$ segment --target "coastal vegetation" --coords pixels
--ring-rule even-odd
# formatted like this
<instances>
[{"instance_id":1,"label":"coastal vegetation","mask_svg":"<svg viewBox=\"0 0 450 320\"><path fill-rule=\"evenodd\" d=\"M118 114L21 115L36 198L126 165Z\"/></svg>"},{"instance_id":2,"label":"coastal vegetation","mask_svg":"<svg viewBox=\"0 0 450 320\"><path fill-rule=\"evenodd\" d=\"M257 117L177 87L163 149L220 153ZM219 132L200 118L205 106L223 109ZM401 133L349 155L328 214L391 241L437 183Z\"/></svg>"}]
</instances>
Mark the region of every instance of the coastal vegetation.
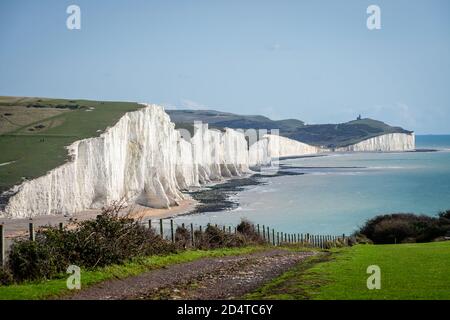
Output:
<instances>
[{"instance_id":1,"label":"coastal vegetation","mask_svg":"<svg viewBox=\"0 0 450 320\"><path fill-rule=\"evenodd\" d=\"M6 266L0 272L0 282L5 285L27 281L46 280L52 279L64 273L68 265L74 265L91 270L112 265L119 265L138 258L156 255L168 255L189 249L212 250L210 249L241 247L253 245L260 245L265 242L248 221L242 221L236 228L236 232L228 232L210 224L203 230L196 230L192 236L191 231L181 226L176 229L173 242L164 239L151 228L146 227L137 220L131 218L127 215L120 214L122 206L118 204L104 209L95 219L76 222L63 228L50 226L44 228L37 233L35 239L19 239L12 244Z\"/></svg>"},{"instance_id":2,"label":"coastal vegetation","mask_svg":"<svg viewBox=\"0 0 450 320\"><path fill-rule=\"evenodd\" d=\"M364 241L364 237L375 244L391 244L400 243L423 242L428 242L441 239L446 237L450 237L450 210L439 213L437 217L421 215L407 214L393 214L377 216L367 221L365 224L355 235L360 241Z\"/></svg>"},{"instance_id":3,"label":"coastal vegetation","mask_svg":"<svg viewBox=\"0 0 450 320\"><path fill-rule=\"evenodd\" d=\"M207 258L246 255L274 250L273 246L264 241L251 223L243 220L236 228L236 232L228 232L210 224L203 230L196 230L194 234L195 243L191 242L191 232L182 226L176 229L173 242L162 238L151 229L134 220L119 214L120 206L105 209L95 220L86 221L62 228L48 227L37 233L35 241L21 240L13 245L6 268L0 269L0 299L40 299L58 297L71 292L66 285L67 276L66 271L67 265L74 264L81 267L83 288L112 279L123 279L140 275L148 271ZM450 299L450 277L447 266L450 256L450 241L388 245L360 244L368 239L359 235L352 237L354 246L336 245L313 248L300 243L282 243L275 249L296 253L310 253L310 255L279 276L274 278L255 291L246 295L248 299ZM381 271L381 290L371 290L367 289L367 266L377 265ZM449 211L441 213L436 219L447 220Z\"/></svg>"},{"instance_id":4,"label":"coastal vegetation","mask_svg":"<svg viewBox=\"0 0 450 320\"><path fill-rule=\"evenodd\" d=\"M113 279L122 279L140 274L151 270L165 268L171 265L185 263L206 258L216 258L230 256L236 256L248 254L265 250L265 246L250 246L231 248L221 248L208 250L190 249L173 253L140 257L128 261L122 264L115 264L92 269L86 268L81 269L82 289L98 283ZM61 273L53 279L47 280L30 280L19 283L15 283L5 286L0 284L0 300L35 299L45 299L71 293L66 284L68 274Z\"/></svg>"}]
</instances>

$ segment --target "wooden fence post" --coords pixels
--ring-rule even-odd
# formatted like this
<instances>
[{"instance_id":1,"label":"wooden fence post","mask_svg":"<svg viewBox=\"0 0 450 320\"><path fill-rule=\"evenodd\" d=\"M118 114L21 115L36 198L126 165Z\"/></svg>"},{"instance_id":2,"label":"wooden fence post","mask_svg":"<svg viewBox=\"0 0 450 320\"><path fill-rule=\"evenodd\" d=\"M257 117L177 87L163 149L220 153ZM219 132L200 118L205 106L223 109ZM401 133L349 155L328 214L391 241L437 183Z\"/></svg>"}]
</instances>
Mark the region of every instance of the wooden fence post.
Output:
<instances>
[{"instance_id":1,"label":"wooden fence post","mask_svg":"<svg viewBox=\"0 0 450 320\"><path fill-rule=\"evenodd\" d=\"M173 244L175 241L174 234L174 230L173 219L170 220L171 236L171 240Z\"/></svg>"},{"instance_id":2,"label":"wooden fence post","mask_svg":"<svg viewBox=\"0 0 450 320\"><path fill-rule=\"evenodd\" d=\"M62 230L63 232L64 226L63 222L60 222L59 225L59 229L61 232Z\"/></svg>"},{"instance_id":3,"label":"wooden fence post","mask_svg":"<svg viewBox=\"0 0 450 320\"><path fill-rule=\"evenodd\" d=\"M265 226L264 225L262 226L263 240L265 240L265 235L266 237L265 230Z\"/></svg>"},{"instance_id":4,"label":"wooden fence post","mask_svg":"<svg viewBox=\"0 0 450 320\"><path fill-rule=\"evenodd\" d=\"M277 245L280 245L280 236L279 238L280 235L278 231L277 234Z\"/></svg>"},{"instance_id":5,"label":"wooden fence post","mask_svg":"<svg viewBox=\"0 0 450 320\"><path fill-rule=\"evenodd\" d=\"M195 246L194 231L194 230L193 223L190 224L191 234L191 242L193 248Z\"/></svg>"},{"instance_id":6,"label":"wooden fence post","mask_svg":"<svg viewBox=\"0 0 450 320\"><path fill-rule=\"evenodd\" d=\"M267 228L267 238L269 245L270 243L270 230L268 226Z\"/></svg>"},{"instance_id":7,"label":"wooden fence post","mask_svg":"<svg viewBox=\"0 0 450 320\"><path fill-rule=\"evenodd\" d=\"M34 226L32 222L30 222L29 225L29 240L31 241L35 241L35 235Z\"/></svg>"},{"instance_id":8,"label":"wooden fence post","mask_svg":"<svg viewBox=\"0 0 450 320\"><path fill-rule=\"evenodd\" d=\"M6 259L5 250L5 246L4 229L4 225L2 224L0 224L0 267L3 267L5 264Z\"/></svg>"},{"instance_id":9,"label":"wooden fence post","mask_svg":"<svg viewBox=\"0 0 450 320\"><path fill-rule=\"evenodd\" d=\"M165 239L164 238L163 225L163 219L160 219L160 232L161 238Z\"/></svg>"},{"instance_id":10,"label":"wooden fence post","mask_svg":"<svg viewBox=\"0 0 450 320\"><path fill-rule=\"evenodd\" d=\"M272 240L274 247L276 245L275 236L275 231L276 230L272 229Z\"/></svg>"},{"instance_id":11,"label":"wooden fence post","mask_svg":"<svg viewBox=\"0 0 450 320\"><path fill-rule=\"evenodd\" d=\"M227 232L226 231L225 227L226 228L227 227L223 226L223 233Z\"/></svg>"},{"instance_id":12,"label":"wooden fence post","mask_svg":"<svg viewBox=\"0 0 450 320\"><path fill-rule=\"evenodd\" d=\"M229 226L228 229L229 234L231 234L231 226Z\"/></svg>"},{"instance_id":13,"label":"wooden fence post","mask_svg":"<svg viewBox=\"0 0 450 320\"><path fill-rule=\"evenodd\" d=\"M149 219L148 224L149 229L151 230L152 228L152 223L151 219Z\"/></svg>"},{"instance_id":14,"label":"wooden fence post","mask_svg":"<svg viewBox=\"0 0 450 320\"><path fill-rule=\"evenodd\" d=\"M260 226L261 225L257 224L257 231L259 237L260 235Z\"/></svg>"}]
</instances>

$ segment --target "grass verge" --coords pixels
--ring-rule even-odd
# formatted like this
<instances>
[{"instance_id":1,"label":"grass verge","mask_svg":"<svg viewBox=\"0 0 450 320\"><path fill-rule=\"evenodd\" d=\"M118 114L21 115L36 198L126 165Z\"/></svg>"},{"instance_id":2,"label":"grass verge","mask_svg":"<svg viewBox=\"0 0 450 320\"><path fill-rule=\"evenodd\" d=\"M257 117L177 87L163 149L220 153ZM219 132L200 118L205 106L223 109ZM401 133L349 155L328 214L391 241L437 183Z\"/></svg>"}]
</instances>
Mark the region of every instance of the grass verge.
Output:
<instances>
[{"instance_id":1,"label":"grass verge","mask_svg":"<svg viewBox=\"0 0 450 320\"><path fill-rule=\"evenodd\" d=\"M97 283L111 279L119 279L140 274L147 271L168 266L173 264L189 262L203 258L248 254L258 251L265 250L265 246L250 246L239 248L225 248L210 250L190 250L174 254L159 256L153 256L136 259L122 265L114 265L94 270L82 270L81 277L82 288L90 286ZM70 292L66 286L67 275L62 275L57 279L50 280L43 282L33 282L2 287L0 285L0 300L21 300L44 299L66 294Z\"/></svg>"},{"instance_id":2,"label":"grass verge","mask_svg":"<svg viewBox=\"0 0 450 320\"><path fill-rule=\"evenodd\" d=\"M448 266L450 259L450 242L435 242L433 243L390 245L359 245L349 248L335 249L326 254L321 254L301 264L267 284L246 298L253 299L315 299L324 300L385 299L389 300L406 299L450 299L450 270ZM366 285L369 275L366 271L369 265L378 265L381 270L381 290L369 290Z\"/></svg>"}]
</instances>

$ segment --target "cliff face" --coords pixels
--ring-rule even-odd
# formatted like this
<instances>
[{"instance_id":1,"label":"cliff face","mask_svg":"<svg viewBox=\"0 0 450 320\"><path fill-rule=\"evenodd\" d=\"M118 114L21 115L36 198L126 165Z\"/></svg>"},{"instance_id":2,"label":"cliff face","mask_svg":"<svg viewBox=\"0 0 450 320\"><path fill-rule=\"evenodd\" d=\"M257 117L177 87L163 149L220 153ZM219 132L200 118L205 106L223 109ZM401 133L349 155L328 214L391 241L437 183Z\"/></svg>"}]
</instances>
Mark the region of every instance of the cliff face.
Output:
<instances>
[{"instance_id":1,"label":"cliff face","mask_svg":"<svg viewBox=\"0 0 450 320\"><path fill-rule=\"evenodd\" d=\"M0 216L19 218L50 214L71 214L88 209L97 209L111 204L115 201L123 200L128 204L135 203L154 208L166 208L176 205L185 197L181 191L187 188L251 172L248 166L261 166L270 164L273 158L305 155L326 152L327 150L275 135L266 135L248 148L247 141L244 133L231 129L223 131L209 129L207 124L195 124L195 135L186 141L175 128L169 117L160 106L147 105L140 110L127 113L114 125L98 137L77 141L68 147L71 158L69 162L48 172L45 176L25 182L13 188L14 195L10 197L4 211L0 212ZM336 151L402 151L414 149L414 135L400 134L389 134L364 141L355 145L339 149Z\"/></svg>"},{"instance_id":2,"label":"cliff face","mask_svg":"<svg viewBox=\"0 0 450 320\"><path fill-rule=\"evenodd\" d=\"M244 135L233 130L228 130L224 133L208 129L207 124L199 127L191 142L182 139L168 116L160 106L151 105L138 111L127 113L118 122L99 137L77 141L68 147L73 160L49 172L45 176L26 182L15 188L16 194L10 198L3 215L10 217L27 217L48 214L70 214L90 208L100 208L115 201L123 199L128 203L135 203L156 208L166 208L176 204L185 197L180 190L225 177L236 176L248 172L248 154L246 141Z\"/></svg>"},{"instance_id":3,"label":"cliff face","mask_svg":"<svg viewBox=\"0 0 450 320\"><path fill-rule=\"evenodd\" d=\"M301 142L280 136L268 134L250 147L249 157L251 166L264 165L270 163L271 159L278 159L282 157L298 156L316 154L328 151L327 149L309 145Z\"/></svg>"},{"instance_id":4,"label":"cliff face","mask_svg":"<svg viewBox=\"0 0 450 320\"><path fill-rule=\"evenodd\" d=\"M381 152L410 151L415 149L415 137L414 133L409 134L401 133L394 133L390 134L387 134L365 140L356 144L345 147L338 148L334 151L341 152Z\"/></svg>"}]
</instances>

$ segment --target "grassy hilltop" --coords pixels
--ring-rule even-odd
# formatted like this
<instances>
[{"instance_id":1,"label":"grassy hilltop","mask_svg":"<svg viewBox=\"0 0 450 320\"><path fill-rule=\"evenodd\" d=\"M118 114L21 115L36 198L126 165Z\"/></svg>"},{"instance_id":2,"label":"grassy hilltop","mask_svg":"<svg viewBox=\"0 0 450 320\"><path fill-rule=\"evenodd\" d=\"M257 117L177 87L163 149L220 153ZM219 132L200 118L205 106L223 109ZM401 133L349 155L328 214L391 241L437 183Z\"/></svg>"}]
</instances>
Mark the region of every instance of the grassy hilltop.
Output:
<instances>
[{"instance_id":1,"label":"grassy hilltop","mask_svg":"<svg viewBox=\"0 0 450 320\"><path fill-rule=\"evenodd\" d=\"M238 129L279 129L279 134L288 138L306 143L311 145L328 147L329 148L342 147L357 143L363 140L389 133L411 133L411 131L405 130L399 127L394 127L380 121L371 119L359 119L339 124L322 124L306 125L303 121L295 119L276 120L272 120L266 117L258 115L240 115L211 110L166 110L178 127L186 128L196 120L208 123L213 127L218 128L228 127Z\"/></svg>"},{"instance_id":2,"label":"grassy hilltop","mask_svg":"<svg viewBox=\"0 0 450 320\"><path fill-rule=\"evenodd\" d=\"M21 182L24 177L28 179L34 178L44 175L47 171L64 163L68 155L65 147L77 140L100 135L108 126L114 125L124 113L136 110L143 107L137 103L58 99L10 97L0 96L0 152L0 191L7 189L13 185Z\"/></svg>"}]
</instances>

